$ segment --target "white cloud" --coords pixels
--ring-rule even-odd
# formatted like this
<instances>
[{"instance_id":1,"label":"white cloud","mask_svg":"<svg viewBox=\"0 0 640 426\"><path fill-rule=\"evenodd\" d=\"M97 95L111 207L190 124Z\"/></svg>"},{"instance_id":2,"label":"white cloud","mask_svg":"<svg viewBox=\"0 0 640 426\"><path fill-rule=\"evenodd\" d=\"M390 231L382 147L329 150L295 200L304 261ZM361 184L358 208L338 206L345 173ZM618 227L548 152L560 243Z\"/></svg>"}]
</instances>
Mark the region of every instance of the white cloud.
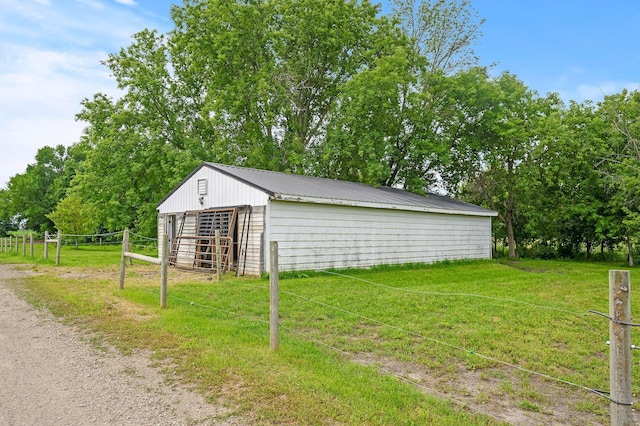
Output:
<instances>
[{"instance_id":1,"label":"white cloud","mask_svg":"<svg viewBox=\"0 0 640 426\"><path fill-rule=\"evenodd\" d=\"M129 8L116 7L111 3L89 0L81 0L50 3L45 0L0 0L2 11L0 18L0 115L0 187L4 187L10 176L25 172L27 164L33 163L37 150L45 145L54 146L58 144L69 145L79 140L84 123L75 122L75 115L81 111L80 101L99 91L115 97L119 94L116 84L100 61L106 59L108 52L117 52L120 47L130 45L130 35L143 29L156 27L155 22ZM133 5L133 1L121 0L128 5Z\"/></svg>"},{"instance_id":2,"label":"white cloud","mask_svg":"<svg viewBox=\"0 0 640 426\"><path fill-rule=\"evenodd\" d=\"M78 141L84 124L76 122L74 118L81 109L80 101L98 91L114 95L118 94L115 83L109 79L107 70L100 67L98 59L99 54L80 56L62 52L39 50L22 46L13 46L14 69L0 74L0 110L4 111L0 119L0 144L2 151L0 162L0 186L7 182L10 176L24 172L26 165L34 161L34 155L40 147L47 145L53 146L58 144L69 145Z\"/></svg>"},{"instance_id":3,"label":"white cloud","mask_svg":"<svg viewBox=\"0 0 640 426\"><path fill-rule=\"evenodd\" d=\"M137 4L138 3L134 0L113 0L117 3L122 4L128 6L136 6Z\"/></svg>"}]
</instances>

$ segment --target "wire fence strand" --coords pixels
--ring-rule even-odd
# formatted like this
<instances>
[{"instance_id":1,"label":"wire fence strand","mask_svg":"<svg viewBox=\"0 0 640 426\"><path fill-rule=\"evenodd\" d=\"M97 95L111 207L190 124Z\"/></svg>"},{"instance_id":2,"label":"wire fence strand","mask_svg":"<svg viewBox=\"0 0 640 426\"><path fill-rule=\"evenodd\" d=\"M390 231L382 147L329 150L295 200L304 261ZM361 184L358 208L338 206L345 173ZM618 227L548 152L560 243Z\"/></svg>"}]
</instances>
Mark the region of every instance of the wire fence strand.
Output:
<instances>
[{"instance_id":1,"label":"wire fence strand","mask_svg":"<svg viewBox=\"0 0 640 426\"><path fill-rule=\"evenodd\" d=\"M379 287L402 292L426 295L457 297L482 298L484 299L512 303L525 305L537 308L551 310L579 316L587 316L587 312L577 312L565 309L543 305L512 299L503 298L479 294L469 293L441 292L433 292L411 289L400 287L395 287L379 283L369 280L332 271L324 270L318 272L349 278L355 280L360 281Z\"/></svg>"},{"instance_id":2,"label":"wire fence strand","mask_svg":"<svg viewBox=\"0 0 640 426\"><path fill-rule=\"evenodd\" d=\"M522 367L518 365L504 361L464 347L427 336L423 334L413 331L391 324L342 308L338 307L304 296L291 292L280 289L279 292L285 294L338 311L405 333L408 335L421 338L425 340L463 352L467 354L477 356L486 360L492 362L529 374L577 388L594 394L612 401L610 397L604 391L588 387L580 384ZM227 310L198 303L174 296L170 296L176 299L194 306L212 309L230 314L242 318L269 324L268 320L262 318L244 315ZM354 359L365 361L355 355L301 332L295 330L290 327L280 325L281 328L349 356ZM403 381L423 387L419 382L399 375L385 368L367 361L363 363L374 365L389 374ZM259 286L247 284L240 284L244 286L256 288L263 290L270 290L265 286Z\"/></svg>"}]
</instances>

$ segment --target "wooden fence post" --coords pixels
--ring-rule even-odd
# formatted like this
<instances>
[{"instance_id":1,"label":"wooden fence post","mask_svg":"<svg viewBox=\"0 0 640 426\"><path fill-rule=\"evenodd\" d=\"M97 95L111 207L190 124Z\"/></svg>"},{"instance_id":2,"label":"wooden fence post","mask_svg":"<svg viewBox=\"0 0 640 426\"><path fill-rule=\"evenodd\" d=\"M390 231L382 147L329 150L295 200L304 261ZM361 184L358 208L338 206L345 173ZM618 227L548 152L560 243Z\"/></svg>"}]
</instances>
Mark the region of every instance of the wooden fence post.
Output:
<instances>
[{"instance_id":1,"label":"wooden fence post","mask_svg":"<svg viewBox=\"0 0 640 426\"><path fill-rule=\"evenodd\" d=\"M216 266L217 279L219 283L221 280L221 258L220 235L220 230L216 229L214 232L215 244Z\"/></svg>"},{"instance_id":2,"label":"wooden fence post","mask_svg":"<svg viewBox=\"0 0 640 426\"><path fill-rule=\"evenodd\" d=\"M162 237L162 256L160 260L161 270L161 277L160 300L161 308L166 308L167 304L167 296L168 262L168 254L169 250L168 245L168 234L164 233Z\"/></svg>"},{"instance_id":3,"label":"wooden fence post","mask_svg":"<svg viewBox=\"0 0 640 426\"><path fill-rule=\"evenodd\" d=\"M9 239L9 252L13 251L12 250L13 240L13 236L10 236Z\"/></svg>"},{"instance_id":4,"label":"wooden fence post","mask_svg":"<svg viewBox=\"0 0 640 426\"><path fill-rule=\"evenodd\" d=\"M124 231L123 236L121 262L120 276L119 289L123 289L124 288L126 261L127 260L125 254L128 250L129 242L129 231L127 227Z\"/></svg>"},{"instance_id":5,"label":"wooden fence post","mask_svg":"<svg viewBox=\"0 0 640 426\"><path fill-rule=\"evenodd\" d=\"M48 248L49 232L47 231L45 231L44 238L44 259L47 260L48 260Z\"/></svg>"},{"instance_id":6,"label":"wooden fence post","mask_svg":"<svg viewBox=\"0 0 640 426\"><path fill-rule=\"evenodd\" d=\"M22 238L22 255L26 257L26 235L27 234L23 233Z\"/></svg>"},{"instance_id":7,"label":"wooden fence post","mask_svg":"<svg viewBox=\"0 0 640 426\"><path fill-rule=\"evenodd\" d=\"M609 270L609 277L609 315L613 319L610 323L610 396L612 400L610 404L611 420L611 426L633 426L631 372L631 326L627 323L631 323L630 306L630 286L629 271Z\"/></svg>"},{"instance_id":8,"label":"wooden fence post","mask_svg":"<svg viewBox=\"0 0 640 426\"><path fill-rule=\"evenodd\" d=\"M126 250L127 252L131 252L131 244L130 240L131 240L130 236L130 232L127 227L127 233ZM133 258L129 258L129 265L132 266L133 264Z\"/></svg>"},{"instance_id":9,"label":"wooden fence post","mask_svg":"<svg viewBox=\"0 0 640 426\"><path fill-rule=\"evenodd\" d=\"M34 257L34 238L33 233L30 233L30 257Z\"/></svg>"},{"instance_id":10,"label":"wooden fence post","mask_svg":"<svg viewBox=\"0 0 640 426\"><path fill-rule=\"evenodd\" d=\"M270 244L270 346L271 350L277 350L279 346L279 303L278 260L278 241L271 241Z\"/></svg>"},{"instance_id":11,"label":"wooden fence post","mask_svg":"<svg viewBox=\"0 0 640 426\"><path fill-rule=\"evenodd\" d=\"M56 266L60 266L60 256L62 241L62 234L60 230L58 230L57 238L56 257Z\"/></svg>"}]
</instances>

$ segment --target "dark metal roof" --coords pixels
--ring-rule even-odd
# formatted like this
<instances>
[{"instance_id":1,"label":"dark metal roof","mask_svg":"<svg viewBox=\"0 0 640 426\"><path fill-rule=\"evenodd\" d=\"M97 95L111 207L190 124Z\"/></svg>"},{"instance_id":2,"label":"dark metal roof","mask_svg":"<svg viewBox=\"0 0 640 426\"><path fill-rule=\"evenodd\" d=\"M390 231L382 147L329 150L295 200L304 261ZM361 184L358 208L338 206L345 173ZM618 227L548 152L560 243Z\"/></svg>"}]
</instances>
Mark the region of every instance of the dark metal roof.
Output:
<instances>
[{"instance_id":1,"label":"dark metal roof","mask_svg":"<svg viewBox=\"0 0 640 426\"><path fill-rule=\"evenodd\" d=\"M494 211L437 194L418 195L401 189L385 187L375 187L365 184L322 178L291 174L234 166L211 163L202 163L200 167L206 166L232 177L267 193L274 198L297 201L318 202L330 204L342 204L370 206L385 208L408 209L416 209L447 213L492 216L498 215Z\"/></svg>"}]
</instances>

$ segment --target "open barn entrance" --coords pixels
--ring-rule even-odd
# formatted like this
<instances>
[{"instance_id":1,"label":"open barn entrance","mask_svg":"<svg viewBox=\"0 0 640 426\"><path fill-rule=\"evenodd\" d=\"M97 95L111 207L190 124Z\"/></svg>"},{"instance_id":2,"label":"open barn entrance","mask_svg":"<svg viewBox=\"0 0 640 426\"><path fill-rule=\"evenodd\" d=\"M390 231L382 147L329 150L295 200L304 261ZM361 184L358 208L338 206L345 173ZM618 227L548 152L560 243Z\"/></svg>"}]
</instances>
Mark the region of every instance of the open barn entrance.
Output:
<instances>
[{"instance_id":1,"label":"open barn entrance","mask_svg":"<svg viewBox=\"0 0 640 426\"><path fill-rule=\"evenodd\" d=\"M174 237L169 255L169 264L178 267L210 272L217 272L216 244L215 231L219 230L220 240L220 264L221 272L233 270L240 272L246 256L246 245L248 232L250 224L250 205L233 207L184 212L178 220L179 226ZM240 222L238 219L240 213L244 213Z\"/></svg>"}]
</instances>

